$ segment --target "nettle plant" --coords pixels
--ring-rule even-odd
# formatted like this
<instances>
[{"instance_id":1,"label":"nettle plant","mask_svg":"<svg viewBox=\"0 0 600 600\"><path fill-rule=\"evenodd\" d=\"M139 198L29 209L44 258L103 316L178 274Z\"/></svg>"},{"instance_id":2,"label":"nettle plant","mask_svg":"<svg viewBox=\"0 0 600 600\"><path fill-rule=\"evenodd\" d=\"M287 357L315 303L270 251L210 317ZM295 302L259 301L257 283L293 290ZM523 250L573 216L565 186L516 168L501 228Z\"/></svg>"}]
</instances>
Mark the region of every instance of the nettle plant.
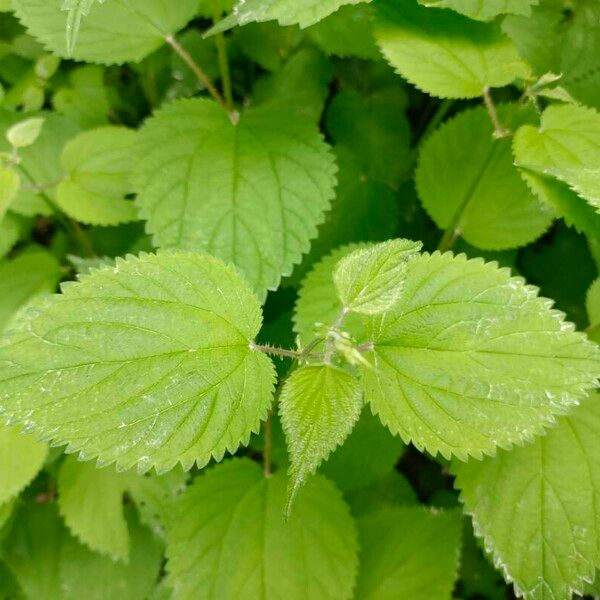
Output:
<instances>
[{"instance_id":1,"label":"nettle plant","mask_svg":"<svg viewBox=\"0 0 600 600\"><path fill-rule=\"evenodd\" d=\"M594 0L87 0L0 0L0 598L291 600L506 598L510 593L536 600L600 593L600 399L596 391L600 370L600 247L600 5Z\"/></svg>"}]
</instances>

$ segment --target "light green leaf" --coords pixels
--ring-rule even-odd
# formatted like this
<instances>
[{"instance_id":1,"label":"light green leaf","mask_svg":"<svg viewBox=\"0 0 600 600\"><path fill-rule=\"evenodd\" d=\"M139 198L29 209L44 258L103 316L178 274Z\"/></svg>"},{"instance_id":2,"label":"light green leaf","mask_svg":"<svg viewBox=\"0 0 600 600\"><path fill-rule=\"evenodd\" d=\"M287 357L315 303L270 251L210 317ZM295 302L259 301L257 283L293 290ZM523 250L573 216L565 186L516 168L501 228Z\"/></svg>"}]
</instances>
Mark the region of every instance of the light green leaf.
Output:
<instances>
[{"instance_id":1,"label":"light green leaf","mask_svg":"<svg viewBox=\"0 0 600 600\"><path fill-rule=\"evenodd\" d=\"M81 24L82 18L88 16L91 8L96 0L64 0L60 9L67 12L66 29L66 45L68 54L71 56L76 43ZM97 0L102 4L105 0Z\"/></svg>"},{"instance_id":2,"label":"light green leaf","mask_svg":"<svg viewBox=\"0 0 600 600\"><path fill-rule=\"evenodd\" d=\"M0 258L3 258L12 248L19 239L24 228L24 224L22 219L14 213L8 211L2 220L0 220Z\"/></svg>"},{"instance_id":3,"label":"light green leaf","mask_svg":"<svg viewBox=\"0 0 600 600\"><path fill-rule=\"evenodd\" d=\"M586 107L574 105L552 105L544 111L539 129L532 126L524 126L519 129L514 138L514 152L517 165L542 175L554 177L565 183L600 212L600 145L598 141L600 134L600 114L594 110Z\"/></svg>"},{"instance_id":4,"label":"light green leaf","mask_svg":"<svg viewBox=\"0 0 600 600\"><path fill-rule=\"evenodd\" d=\"M532 6L537 5L540 0L419 0L420 3L428 7L449 8L454 10L473 19L486 21L491 20L499 15L504 14L523 15L527 17L531 17Z\"/></svg>"},{"instance_id":5,"label":"light green leaf","mask_svg":"<svg viewBox=\"0 0 600 600\"><path fill-rule=\"evenodd\" d=\"M34 436L24 434L19 427L10 427L0 423L0 504L4 504L20 493L35 477L41 469L47 456L47 446L37 441Z\"/></svg>"},{"instance_id":6,"label":"light green leaf","mask_svg":"<svg viewBox=\"0 0 600 600\"><path fill-rule=\"evenodd\" d=\"M130 178L133 167L133 148L136 137L135 131L120 127L104 127L82 133L70 141L64 148L61 159L61 167L68 175L57 189L57 203L63 211L73 218L84 223L99 225L114 225L137 220L137 211L133 202L124 199L132 190Z\"/></svg>"},{"instance_id":7,"label":"light green leaf","mask_svg":"<svg viewBox=\"0 0 600 600\"><path fill-rule=\"evenodd\" d=\"M296 117L291 119L288 111L274 111L267 107L248 110L237 125L232 124L227 114L215 103L200 98L172 103L151 118L139 135L136 157L138 165L135 184L139 195L136 201L158 246L207 251L235 264L248 278L262 300L267 290L276 288L282 275L290 274L293 267L307 251L334 193L335 173L334 160L313 122Z\"/></svg>"},{"instance_id":8,"label":"light green leaf","mask_svg":"<svg viewBox=\"0 0 600 600\"><path fill-rule=\"evenodd\" d=\"M62 276L61 267L50 253L39 251L33 251L19 255L16 259L0 261L0 333L8 326L12 318L19 308L35 297L45 293L50 293L55 291L58 283Z\"/></svg>"},{"instance_id":9,"label":"light green leaf","mask_svg":"<svg viewBox=\"0 0 600 600\"><path fill-rule=\"evenodd\" d=\"M168 35L175 33L186 25L195 15L199 0L148 0L133 3L129 0L110 0L101 4L95 4L81 26L76 46L70 54L65 33L65 13L61 11L63 0L14 0L16 14L31 34L49 50L63 58L73 58L80 61L108 64L117 64L125 62L138 62L164 44Z\"/></svg>"},{"instance_id":10,"label":"light green leaf","mask_svg":"<svg viewBox=\"0 0 600 600\"><path fill-rule=\"evenodd\" d=\"M393 307L401 298L409 261L417 256L422 247L422 243L403 239L396 239L353 251L338 262L333 273L333 281L344 311L372 315L384 312Z\"/></svg>"},{"instance_id":11,"label":"light green leaf","mask_svg":"<svg viewBox=\"0 0 600 600\"><path fill-rule=\"evenodd\" d=\"M400 4L394 0L380 0L377 5L376 38L384 55L390 63L401 75L424 91L438 97L457 98L470 98L480 96L486 87L502 87L527 74L527 67L519 58L513 43L493 24L479 23L449 11L436 11L418 5L416 0L408 0Z\"/></svg>"},{"instance_id":12,"label":"light green leaf","mask_svg":"<svg viewBox=\"0 0 600 600\"><path fill-rule=\"evenodd\" d=\"M127 474L116 473L113 468L98 469L93 463L80 463L75 456L70 456L63 462L58 478L59 510L66 524L72 533L93 551L106 555L114 561L119 560L127 562L129 558L129 534L123 511L123 495L125 491Z\"/></svg>"},{"instance_id":13,"label":"light green leaf","mask_svg":"<svg viewBox=\"0 0 600 600\"><path fill-rule=\"evenodd\" d=\"M15 198L20 188L20 179L17 173L13 170L2 167L0 167L0 221L1 223Z\"/></svg>"},{"instance_id":14,"label":"light green leaf","mask_svg":"<svg viewBox=\"0 0 600 600\"><path fill-rule=\"evenodd\" d=\"M565 413L595 385L600 371L600 349L565 321L562 313L551 309L551 301L537 297L537 289L510 275L510 271L479 259L467 260L464 255L441 254L423 255L409 263L402 301L382 317L373 317L370 328L375 348L372 356L366 355L375 368L362 370L365 396L385 424L406 442L411 442L420 450L466 459L494 453L497 446L504 448L529 440L554 422L554 416Z\"/></svg>"},{"instance_id":15,"label":"light green leaf","mask_svg":"<svg viewBox=\"0 0 600 600\"><path fill-rule=\"evenodd\" d=\"M145 600L154 586L160 571L162 559L161 545L148 529L140 525L137 517L131 509L127 516L128 527L131 534L131 554L128 563L116 562L107 557L92 552L69 536L65 536L61 549L60 562L62 600L107 600L119 598L126 600Z\"/></svg>"},{"instance_id":16,"label":"light green leaf","mask_svg":"<svg viewBox=\"0 0 600 600\"><path fill-rule=\"evenodd\" d=\"M12 0L0 0L0 12L8 12L12 11Z\"/></svg>"},{"instance_id":17,"label":"light green leaf","mask_svg":"<svg viewBox=\"0 0 600 600\"><path fill-rule=\"evenodd\" d=\"M295 371L284 384L280 398L279 412L289 451L291 462L289 473L291 479L288 494L288 504L286 510L289 515L298 490L335 448L343 443L352 430L358 419L363 405L362 392L358 380L347 372L339 368L325 365L306 365Z\"/></svg>"},{"instance_id":18,"label":"light green leaf","mask_svg":"<svg viewBox=\"0 0 600 600\"><path fill-rule=\"evenodd\" d=\"M597 279L592 285L589 290L586 297L586 307L590 324L587 330L588 336L593 340L600 343L600 279Z\"/></svg>"},{"instance_id":19,"label":"light green leaf","mask_svg":"<svg viewBox=\"0 0 600 600\"><path fill-rule=\"evenodd\" d=\"M457 476L456 485L461 491L461 497L467 511L472 514L476 533L481 536L507 580L513 580L517 594L529 600L551 598L570 598L573 591L582 593L585 581L592 579L600 559L600 515L597 508L600 497L600 449L598 442L600 431L600 397L596 394L587 400L568 417L561 419L556 427L530 445L507 452L502 451L494 458L453 465Z\"/></svg>"},{"instance_id":20,"label":"light green leaf","mask_svg":"<svg viewBox=\"0 0 600 600\"><path fill-rule=\"evenodd\" d=\"M41 133L44 123L44 118L34 117L17 123L8 129L6 136L7 140L12 147L18 149L30 146L37 140Z\"/></svg>"},{"instance_id":21,"label":"light green leaf","mask_svg":"<svg viewBox=\"0 0 600 600\"><path fill-rule=\"evenodd\" d=\"M206 35L212 35L232 28L239 25L244 25L251 22L261 22L275 20L282 26L298 24L303 29L323 19L344 5L355 5L369 0L239 0L233 9L232 14L213 27Z\"/></svg>"},{"instance_id":22,"label":"light green leaf","mask_svg":"<svg viewBox=\"0 0 600 600\"><path fill-rule=\"evenodd\" d=\"M496 250L522 246L538 238L550 225L554 217L554 211L537 199L527 187L514 166L510 139L493 139L493 127L484 107L477 107L463 112L443 125L423 143L416 173L416 183L419 195L425 209L441 229L451 228L468 242L480 248ZM534 111L511 105L501 105L497 110L503 126L513 128L536 119Z\"/></svg>"},{"instance_id":23,"label":"light green leaf","mask_svg":"<svg viewBox=\"0 0 600 600\"><path fill-rule=\"evenodd\" d=\"M355 596L357 600L409 599L414 600L446 600L451 597L457 572L460 547L461 517L458 511L436 513L424 507L398 507L385 509L361 518L358 522L361 551L361 567Z\"/></svg>"},{"instance_id":24,"label":"light green leaf","mask_svg":"<svg viewBox=\"0 0 600 600\"><path fill-rule=\"evenodd\" d=\"M357 544L354 524L347 507L334 487L319 475L312 478L299 494L291 518L285 523L283 514L286 498L286 478L280 473L265 479L259 465L246 459L236 459L217 466L196 480L180 502L172 528L168 534L167 569L175 600L218 598L222 600L277 600L348 600L352 595L357 565Z\"/></svg>"},{"instance_id":25,"label":"light green leaf","mask_svg":"<svg viewBox=\"0 0 600 600\"><path fill-rule=\"evenodd\" d=\"M37 431L56 442L68 443L68 452L80 451L82 460L98 457L102 464L115 462L122 470L137 464L140 470L168 471L180 461L187 470L196 462L201 466L246 442L265 417L272 398L274 367L266 356L249 348L262 323L259 303L239 274L213 257L177 251L117 259L116 266L101 269L81 278L81 282L63 286L63 294L54 296L24 323L22 330L6 337L0 345L0 410L14 421L27 420Z\"/></svg>"}]
</instances>

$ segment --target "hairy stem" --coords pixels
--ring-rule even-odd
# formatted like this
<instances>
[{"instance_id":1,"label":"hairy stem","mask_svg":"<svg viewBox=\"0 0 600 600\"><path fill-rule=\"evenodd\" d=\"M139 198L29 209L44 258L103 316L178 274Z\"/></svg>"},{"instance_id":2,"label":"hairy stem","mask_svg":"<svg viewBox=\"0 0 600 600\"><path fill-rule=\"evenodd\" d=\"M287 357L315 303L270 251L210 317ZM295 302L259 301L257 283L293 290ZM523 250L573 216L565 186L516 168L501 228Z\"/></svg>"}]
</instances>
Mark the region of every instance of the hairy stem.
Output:
<instances>
[{"instance_id":1,"label":"hairy stem","mask_svg":"<svg viewBox=\"0 0 600 600\"><path fill-rule=\"evenodd\" d=\"M253 342L250 345L251 349L260 351L264 353L276 356L283 357L291 358L295 359L300 357L301 353L291 350L265 345L260 345Z\"/></svg>"},{"instance_id":2,"label":"hairy stem","mask_svg":"<svg viewBox=\"0 0 600 600\"><path fill-rule=\"evenodd\" d=\"M334 350L334 343L329 334L335 329L338 329L342 324L348 312L346 308L343 306L333 324L329 327L325 349L324 358L324 362L330 365Z\"/></svg>"},{"instance_id":3,"label":"hairy stem","mask_svg":"<svg viewBox=\"0 0 600 600\"><path fill-rule=\"evenodd\" d=\"M492 99L489 87L485 87L483 91L483 99L494 128L494 133L493 135L495 139L499 139L511 136L511 131L503 126L500 122L498 116L495 106Z\"/></svg>"},{"instance_id":4,"label":"hairy stem","mask_svg":"<svg viewBox=\"0 0 600 600\"><path fill-rule=\"evenodd\" d=\"M225 37L222 31L215 36L215 42L217 49L219 66L221 77L224 99L230 110L233 110L233 99L231 78ZM213 22L216 24L222 16L221 0L213 0Z\"/></svg>"}]
</instances>

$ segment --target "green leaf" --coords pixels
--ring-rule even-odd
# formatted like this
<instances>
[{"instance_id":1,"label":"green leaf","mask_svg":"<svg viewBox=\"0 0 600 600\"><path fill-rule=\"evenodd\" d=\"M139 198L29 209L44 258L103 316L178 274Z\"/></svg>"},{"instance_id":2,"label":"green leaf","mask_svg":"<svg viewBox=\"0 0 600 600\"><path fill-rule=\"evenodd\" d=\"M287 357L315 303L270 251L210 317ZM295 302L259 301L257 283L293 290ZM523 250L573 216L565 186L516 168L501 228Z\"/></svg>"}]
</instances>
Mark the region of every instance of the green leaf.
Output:
<instances>
[{"instance_id":1,"label":"green leaf","mask_svg":"<svg viewBox=\"0 0 600 600\"><path fill-rule=\"evenodd\" d=\"M139 194L136 201L157 246L206 251L232 262L246 275L262 300L267 290L276 288L282 275L289 275L303 253L307 252L333 196L335 167L333 157L313 123L296 117L291 119L288 111L273 111L267 107L250 110L242 115L238 125L232 124L227 114L215 103L199 98L172 103L152 117L140 133L136 156L137 164L135 187Z\"/></svg>"},{"instance_id":2,"label":"green leaf","mask_svg":"<svg viewBox=\"0 0 600 600\"><path fill-rule=\"evenodd\" d=\"M123 495L125 491L127 474L117 473L111 468L98 469L91 463L80 463L75 456L70 456L63 462L58 478L59 508L61 515L72 534L92 550L107 556L114 561L119 560L127 562L129 558L129 534L123 511Z\"/></svg>"},{"instance_id":3,"label":"green leaf","mask_svg":"<svg viewBox=\"0 0 600 600\"><path fill-rule=\"evenodd\" d=\"M401 298L409 261L417 256L422 247L421 243L403 239L396 239L353 251L338 262L333 273L333 281L344 311L372 315L382 313L393 307Z\"/></svg>"},{"instance_id":4,"label":"green leaf","mask_svg":"<svg viewBox=\"0 0 600 600\"><path fill-rule=\"evenodd\" d=\"M586 298L586 307L589 319L590 325L587 331L589 338L599 343L600 343L600 279L596 279L588 291Z\"/></svg>"},{"instance_id":5,"label":"green leaf","mask_svg":"<svg viewBox=\"0 0 600 600\"><path fill-rule=\"evenodd\" d=\"M260 466L246 459L235 459L213 468L204 476L197 478L180 502L172 528L168 534L167 567L174 600L217 598L221 600L273 600L281 598L288 600L348 600L352 595L357 565L357 544L354 524L347 507L334 487L319 475L312 478L299 494L291 518L285 523L283 514L286 498L286 479L281 473L264 479Z\"/></svg>"},{"instance_id":6,"label":"green leaf","mask_svg":"<svg viewBox=\"0 0 600 600\"><path fill-rule=\"evenodd\" d=\"M600 159L600 144L597 139L600 134L600 114L590 108L573 105L552 105L543 112L540 128L525 125L519 129L514 138L514 152L517 165L542 175L554 177L565 183L600 212L600 170L598 166Z\"/></svg>"},{"instance_id":7,"label":"green leaf","mask_svg":"<svg viewBox=\"0 0 600 600\"><path fill-rule=\"evenodd\" d=\"M202 466L212 458L221 459L226 451L235 451L240 443L246 443L266 414L272 398L274 367L266 356L249 348L261 324L260 306L247 285L234 270L213 257L177 251L118 259L115 267L103 268L81 278L81 282L63 286L63 294L53 297L25 321L22 330L6 337L0 346L0 411L15 421L27 420L43 437L68 445L68 452L80 451L80 459L98 458L103 465L114 462L123 470L137 464L140 470L168 471L180 461L187 471L195 462Z\"/></svg>"},{"instance_id":8,"label":"green leaf","mask_svg":"<svg viewBox=\"0 0 600 600\"><path fill-rule=\"evenodd\" d=\"M145 600L154 586L160 571L162 559L161 545L147 528L141 526L133 511L128 511L128 527L131 533L131 553L128 563L116 562L107 557L96 554L80 544L73 538L66 535L61 548L60 568L62 600L105 600L119 598L126 600Z\"/></svg>"},{"instance_id":9,"label":"green leaf","mask_svg":"<svg viewBox=\"0 0 600 600\"><path fill-rule=\"evenodd\" d=\"M105 127L82 133L70 141L64 148L61 159L61 167L68 175L57 188L57 203L63 211L73 218L84 223L99 225L114 225L137 220L137 211L133 202L125 200L125 196L132 192L130 178L134 165L133 158L133 148L136 137L135 131L120 127Z\"/></svg>"},{"instance_id":10,"label":"green leaf","mask_svg":"<svg viewBox=\"0 0 600 600\"><path fill-rule=\"evenodd\" d=\"M359 417L363 404L361 388L357 379L342 369L326 365L307 365L293 372L284 385L280 398L279 412L289 451L291 462L289 473L291 479L288 494L288 504L286 510L289 516L292 504L299 489L336 447L342 444L351 432Z\"/></svg>"},{"instance_id":11,"label":"green leaf","mask_svg":"<svg viewBox=\"0 0 600 600\"><path fill-rule=\"evenodd\" d=\"M167 36L175 33L186 25L195 15L199 0L179 0L175 3L170 0L145 0L134 4L129 0L111 0L93 6L89 15L82 24L78 37L76 46L71 54L67 45L67 38L65 34L65 13L61 11L63 0L14 0L16 14L31 35L43 44L46 49L63 58L73 58L80 61L108 64L119 64L125 62L138 62L164 44Z\"/></svg>"},{"instance_id":12,"label":"green leaf","mask_svg":"<svg viewBox=\"0 0 600 600\"><path fill-rule=\"evenodd\" d=\"M35 117L17 123L8 129L6 136L7 140L12 147L18 149L30 146L37 140L41 133L45 120L39 117Z\"/></svg>"},{"instance_id":13,"label":"green leaf","mask_svg":"<svg viewBox=\"0 0 600 600\"><path fill-rule=\"evenodd\" d=\"M532 11L532 6L538 4L539 0L419 0L420 3L429 7L448 8L474 19L486 21L491 20L499 15L504 14L523 15L530 18Z\"/></svg>"},{"instance_id":14,"label":"green leaf","mask_svg":"<svg viewBox=\"0 0 600 600\"><path fill-rule=\"evenodd\" d=\"M225 31L239 25L243 25L252 22L261 22L275 20L282 26L298 24L303 29L323 19L344 5L352 5L371 0L239 0L233 9L232 14L213 27L206 35L211 35Z\"/></svg>"},{"instance_id":15,"label":"green leaf","mask_svg":"<svg viewBox=\"0 0 600 600\"><path fill-rule=\"evenodd\" d=\"M461 519L459 511L433 512L423 507L398 507L385 509L361 518L358 522L361 551L361 566L356 593L356 600L379 600L395 598L409 598L413 600L447 600L452 594L457 571L460 546Z\"/></svg>"},{"instance_id":16,"label":"green leaf","mask_svg":"<svg viewBox=\"0 0 600 600\"><path fill-rule=\"evenodd\" d=\"M425 209L441 230L451 228L468 242L482 249L498 250L522 246L538 238L550 225L554 217L554 211L537 199L526 186L513 164L511 141L507 138L493 139L493 127L484 107L477 107L460 113L457 117L445 123L423 143L416 173L416 183L419 195ZM511 105L502 105L497 109L502 125L513 128L534 120L534 111Z\"/></svg>"},{"instance_id":17,"label":"green leaf","mask_svg":"<svg viewBox=\"0 0 600 600\"><path fill-rule=\"evenodd\" d=\"M423 255L409 263L402 299L389 313L372 319L370 329L375 348L372 356L366 354L375 369L363 369L363 382L366 399L390 430L422 450L448 458L453 455L463 460L494 453L497 446L504 448L529 440L554 422L554 417L566 412L596 384L600 368L600 349L565 321L562 313L551 309L551 302L537 296L537 290L494 264L436 252Z\"/></svg>"},{"instance_id":18,"label":"green leaf","mask_svg":"<svg viewBox=\"0 0 600 600\"><path fill-rule=\"evenodd\" d=\"M72 55L79 34L82 18L88 16L91 8L96 0L64 0L60 9L67 12L66 31L66 45L68 54ZM99 0L101 4L105 0Z\"/></svg>"},{"instance_id":19,"label":"green leaf","mask_svg":"<svg viewBox=\"0 0 600 600\"><path fill-rule=\"evenodd\" d=\"M3 219L11 205L17 195L21 185L20 179L17 173L12 170L6 168L0 167L0 223Z\"/></svg>"},{"instance_id":20,"label":"green leaf","mask_svg":"<svg viewBox=\"0 0 600 600\"><path fill-rule=\"evenodd\" d=\"M2 220L0 220L0 258L3 258L12 248L19 239L24 228L22 219L14 213L8 211Z\"/></svg>"},{"instance_id":21,"label":"green leaf","mask_svg":"<svg viewBox=\"0 0 600 600\"><path fill-rule=\"evenodd\" d=\"M54 503L29 503L23 505L17 512L10 535L10 542L4 545L2 558L16 579L25 597L29 600L44 598L44 600L62 600L63 596L60 585L59 570L60 551L64 530Z\"/></svg>"},{"instance_id":22,"label":"green leaf","mask_svg":"<svg viewBox=\"0 0 600 600\"><path fill-rule=\"evenodd\" d=\"M37 441L33 435L26 435L17 427L10 427L0 423L0 505L4 504L19 494L35 477L41 469L47 456L47 446Z\"/></svg>"},{"instance_id":23,"label":"green leaf","mask_svg":"<svg viewBox=\"0 0 600 600\"><path fill-rule=\"evenodd\" d=\"M305 38L304 33L298 26L281 27L274 20L262 23L250 23L239 29L235 34L242 53L267 71L277 72L285 65L288 59L294 55ZM205 37L205 42L214 45L214 40ZM309 50L308 46L303 50Z\"/></svg>"},{"instance_id":24,"label":"green leaf","mask_svg":"<svg viewBox=\"0 0 600 600\"><path fill-rule=\"evenodd\" d=\"M597 442L600 434L600 397L596 394L587 400L568 417L563 418L556 427L530 445L508 452L500 451L496 457L453 466L457 476L456 483L467 511L472 515L476 533L481 536L508 581L513 580L517 594L529 600L548 598L570 598L573 592L582 593L585 581L591 581L600 560L600 515L597 510L600 494L600 449Z\"/></svg>"},{"instance_id":25,"label":"green leaf","mask_svg":"<svg viewBox=\"0 0 600 600\"><path fill-rule=\"evenodd\" d=\"M493 24L479 23L449 11L434 11L417 4L416 0L408 0L400 5L394 0L381 0L377 3L376 38L384 56L401 75L424 91L435 96L451 98L469 98L481 96L485 87L502 87L527 74L527 66L520 60L512 42Z\"/></svg>"},{"instance_id":26,"label":"green leaf","mask_svg":"<svg viewBox=\"0 0 600 600\"><path fill-rule=\"evenodd\" d=\"M6 328L19 308L37 296L46 293L54 292L58 283L62 276L61 267L50 253L39 251L33 251L22 254L13 260L6 260L0 261L0 332Z\"/></svg>"}]
</instances>

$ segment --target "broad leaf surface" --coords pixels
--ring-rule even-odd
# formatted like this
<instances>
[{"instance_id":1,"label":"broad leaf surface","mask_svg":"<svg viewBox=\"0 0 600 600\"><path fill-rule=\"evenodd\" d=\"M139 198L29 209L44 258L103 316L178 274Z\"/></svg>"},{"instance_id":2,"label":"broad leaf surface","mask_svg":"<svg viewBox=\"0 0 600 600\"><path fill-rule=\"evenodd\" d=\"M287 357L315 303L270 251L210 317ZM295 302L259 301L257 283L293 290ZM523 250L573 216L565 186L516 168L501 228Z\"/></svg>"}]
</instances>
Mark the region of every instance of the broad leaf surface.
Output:
<instances>
[{"instance_id":1,"label":"broad leaf surface","mask_svg":"<svg viewBox=\"0 0 600 600\"><path fill-rule=\"evenodd\" d=\"M0 222L2 221L5 215L15 198L20 188L20 179L18 175L15 171L6 168L0 167Z\"/></svg>"},{"instance_id":2,"label":"broad leaf surface","mask_svg":"<svg viewBox=\"0 0 600 600\"><path fill-rule=\"evenodd\" d=\"M375 30L377 41L385 57L398 73L424 91L435 96L447 98L469 98L481 96L485 87L502 87L527 74L526 65L521 61L513 44L495 25L473 21L463 16L447 10L434 10L417 4L416 0L409 0L399 3L394 0L380 0L377 4L377 14Z\"/></svg>"},{"instance_id":3,"label":"broad leaf surface","mask_svg":"<svg viewBox=\"0 0 600 600\"><path fill-rule=\"evenodd\" d=\"M467 511L472 514L475 530L484 540L507 579L513 580L517 593L529 600L571 597L572 592L583 592L584 580L591 580L600 561L600 515L597 509L600 498L600 449L598 442L600 431L600 396L593 395L567 417L561 419L556 427L530 445L508 452L500 451L496 457L453 466L457 476L456 483Z\"/></svg>"},{"instance_id":4,"label":"broad leaf surface","mask_svg":"<svg viewBox=\"0 0 600 600\"><path fill-rule=\"evenodd\" d=\"M421 150L416 175L416 183L419 195L425 209L441 229L451 228L478 248L497 250L522 246L536 239L548 228L553 219L554 212L539 201L528 188L514 166L510 139L493 139L493 128L485 108L479 107L463 112L443 125L425 141ZM524 123L535 121L535 112L503 104L497 112L504 127L514 128Z\"/></svg>"},{"instance_id":5,"label":"broad leaf surface","mask_svg":"<svg viewBox=\"0 0 600 600\"><path fill-rule=\"evenodd\" d=\"M336 367L323 365L306 365L295 371L285 383L280 398L279 412L291 459L288 512L299 489L306 480L331 453L336 447L342 444L351 432L359 417L363 405L362 392L357 379L345 371Z\"/></svg>"},{"instance_id":6,"label":"broad leaf surface","mask_svg":"<svg viewBox=\"0 0 600 600\"><path fill-rule=\"evenodd\" d=\"M410 262L402 300L385 316L372 318L370 328L375 347L373 355L365 355L376 369L363 369L365 396L385 425L419 449L449 457L453 455L465 460L470 456L494 453L497 446L507 448L530 439L554 422L554 417L566 412L596 384L600 369L600 349L565 321L563 314L551 309L551 302L537 296L537 289L510 275L510 271L479 259L467 260L464 255L436 254L424 255Z\"/></svg>"},{"instance_id":7,"label":"broad leaf surface","mask_svg":"<svg viewBox=\"0 0 600 600\"><path fill-rule=\"evenodd\" d=\"M180 502L172 528L168 533L167 569L175 600L218 598L222 600L277 600L347 600L351 598L357 566L357 546L355 528L348 509L337 490L321 476L314 476L300 492L289 520L285 523L286 479L282 472L264 479L260 466L246 459L236 459L217 466L194 482Z\"/></svg>"},{"instance_id":8,"label":"broad leaf surface","mask_svg":"<svg viewBox=\"0 0 600 600\"><path fill-rule=\"evenodd\" d=\"M141 2L126 0L110 0L100 4L96 3L81 25L76 45L71 55L67 47L67 39L65 33L65 14L61 9L64 0L14 0L16 14L29 32L49 50L64 58L73 58L80 61L108 64L128 62L138 62L157 49L164 43L167 36L175 33L186 25L195 15L198 4L198 0L145 0Z\"/></svg>"},{"instance_id":9,"label":"broad leaf surface","mask_svg":"<svg viewBox=\"0 0 600 600\"><path fill-rule=\"evenodd\" d=\"M356 600L389 600L393 598L417 600L445 600L451 596L457 573L460 545L461 518L458 511L435 513L423 507L393 507L359 518L358 523L361 551L361 568L357 584Z\"/></svg>"},{"instance_id":10,"label":"broad leaf surface","mask_svg":"<svg viewBox=\"0 0 600 600\"><path fill-rule=\"evenodd\" d=\"M537 5L540 0L419 0L420 3L429 7L448 8L474 19L487 21L493 19L499 15L504 14L523 15L529 17L531 13L532 6Z\"/></svg>"},{"instance_id":11,"label":"broad leaf surface","mask_svg":"<svg viewBox=\"0 0 600 600\"><path fill-rule=\"evenodd\" d=\"M69 142L64 148L61 159L61 167L68 174L57 188L57 203L66 214L83 223L108 226L137 220L137 211L133 202L124 199L132 190L130 179L133 166L133 148L136 135L132 130L118 127L105 127L82 133Z\"/></svg>"},{"instance_id":12,"label":"broad leaf surface","mask_svg":"<svg viewBox=\"0 0 600 600\"><path fill-rule=\"evenodd\" d=\"M276 289L282 275L290 274L293 267L307 251L333 195L335 167L333 158L314 125L307 120L290 117L289 113L257 108L242 114L239 124L233 125L224 111L216 104L207 100L193 99L170 104L150 119L140 134L137 153L136 188L139 194L137 202L157 245L207 251L235 264L248 278L262 299L268 289Z\"/></svg>"},{"instance_id":13,"label":"broad leaf surface","mask_svg":"<svg viewBox=\"0 0 600 600\"><path fill-rule=\"evenodd\" d=\"M114 462L121 468L170 470L179 461L188 469L196 462L202 466L212 457L221 458L226 451L233 451L257 429L271 401L274 372L273 364L264 355L250 350L249 344L261 326L261 311L257 300L239 274L213 257L176 251L118 259L115 267L98 270L63 288L63 294L54 296L24 324L22 330L4 339L0 349L0 407L3 414L16 421L25 421L47 438L69 444L69 451L79 451L82 459L98 457L103 464Z\"/></svg>"}]
</instances>

